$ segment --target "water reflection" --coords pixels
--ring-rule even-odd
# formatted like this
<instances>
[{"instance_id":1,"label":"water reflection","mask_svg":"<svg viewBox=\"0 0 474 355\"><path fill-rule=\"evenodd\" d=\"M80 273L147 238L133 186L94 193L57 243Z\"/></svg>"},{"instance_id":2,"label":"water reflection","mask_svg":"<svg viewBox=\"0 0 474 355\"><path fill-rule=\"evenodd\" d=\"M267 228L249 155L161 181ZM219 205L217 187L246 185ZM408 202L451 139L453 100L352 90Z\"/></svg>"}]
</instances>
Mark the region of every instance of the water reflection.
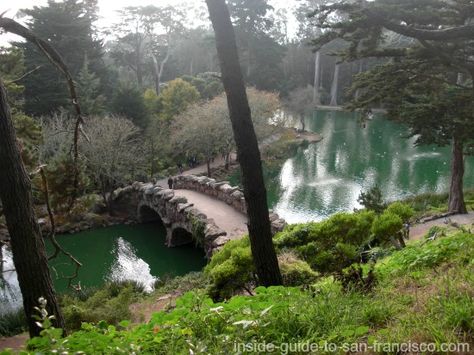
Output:
<instances>
[{"instance_id":1,"label":"water reflection","mask_svg":"<svg viewBox=\"0 0 474 355\"><path fill-rule=\"evenodd\" d=\"M269 202L275 211L291 223L322 219L338 211L349 211L358 207L357 198L361 191L369 188L375 184L380 186L386 199L392 200L424 192L442 192L447 190L449 179L449 163L450 159L449 148L441 148L433 146L414 147L415 138L406 139L407 131L401 126L377 116L362 128L354 113L319 111L305 121L307 129L323 134L323 141L300 150L295 156L285 162L276 178L267 181L269 196ZM466 186L470 186L473 177L472 158L466 158Z\"/></svg>"}]
</instances>

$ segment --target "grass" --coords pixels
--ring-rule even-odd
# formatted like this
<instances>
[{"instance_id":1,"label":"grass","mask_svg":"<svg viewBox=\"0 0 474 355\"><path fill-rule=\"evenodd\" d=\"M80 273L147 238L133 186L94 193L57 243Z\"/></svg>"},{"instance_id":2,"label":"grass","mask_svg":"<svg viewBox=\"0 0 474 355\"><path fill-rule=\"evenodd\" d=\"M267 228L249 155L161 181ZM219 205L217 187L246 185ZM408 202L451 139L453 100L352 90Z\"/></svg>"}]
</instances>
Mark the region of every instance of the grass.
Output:
<instances>
[{"instance_id":1,"label":"grass","mask_svg":"<svg viewBox=\"0 0 474 355\"><path fill-rule=\"evenodd\" d=\"M446 213L448 209L448 193L442 193L438 194L432 193L427 193L407 198L403 201L411 206L416 212L418 218L423 217L444 213ZM474 210L474 189L468 189L464 191L464 197L466 208L470 211Z\"/></svg>"},{"instance_id":2,"label":"grass","mask_svg":"<svg viewBox=\"0 0 474 355\"><path fill-rule=\"evenodd\" d=\"M0 337L6 337L11 336L22 333L27 329L26 320L24 312L22 308L2 315L1 314L0 321Z\"/></svg>"},{"instance_id":3,"label":"grass","mask_svg":"<svg viewBox=\"0 0 474 355\"><path fill-rule=\"evenodd\" d=\"M170 311L154 313L149 323L134 326L122 321L117 327L109 326L103 321L95 325L84 324L81 331L73 333L65 340L51 339L47 330L43 337L32 342L39 351L83 351L87 353L119 353L123 352L148 353L235 353L237 344L243 344L263 342L281 346L287 343L313 343L317 344L334 343L342 346L346 343L362 344L414 342L432 343L438 346L443 343L468 343L474 350L474 235L462 231L432 241L416 242L402 250L394 252L377 263L375 270L377 284L370 292L344 291L339 282L330 277L326 277L304 288L284 287L257 288L254 296L235 296L226 302L213 303L198 284L199 277L193 278L187 285L194 289L177 299L175 308Z\"/></svg>"}]
</instances>

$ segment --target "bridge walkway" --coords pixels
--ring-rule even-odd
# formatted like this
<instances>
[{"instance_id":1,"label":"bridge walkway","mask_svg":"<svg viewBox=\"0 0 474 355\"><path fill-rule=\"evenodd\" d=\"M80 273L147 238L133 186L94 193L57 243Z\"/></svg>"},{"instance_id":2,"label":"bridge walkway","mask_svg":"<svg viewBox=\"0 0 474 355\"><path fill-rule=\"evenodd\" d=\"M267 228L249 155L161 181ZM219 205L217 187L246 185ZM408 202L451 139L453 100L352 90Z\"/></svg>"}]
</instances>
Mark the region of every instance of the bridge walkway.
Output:
<instances>
[{"instance_id":1,"label":"bridge walkway","mask_svg":"<svg viewBox=\"0 0 474 355\"><path fill-rule=\"evenodd\" d=\"M246 215L238 211L234 208L224 202L202 193L190 190L179 189L175 191L175 196L184 197L198 209L208 217L214 220L216 225L227 233L227 237L231 239L238 239L243 235L247 233L247 219Z\"/></svg>"}]
</instances>

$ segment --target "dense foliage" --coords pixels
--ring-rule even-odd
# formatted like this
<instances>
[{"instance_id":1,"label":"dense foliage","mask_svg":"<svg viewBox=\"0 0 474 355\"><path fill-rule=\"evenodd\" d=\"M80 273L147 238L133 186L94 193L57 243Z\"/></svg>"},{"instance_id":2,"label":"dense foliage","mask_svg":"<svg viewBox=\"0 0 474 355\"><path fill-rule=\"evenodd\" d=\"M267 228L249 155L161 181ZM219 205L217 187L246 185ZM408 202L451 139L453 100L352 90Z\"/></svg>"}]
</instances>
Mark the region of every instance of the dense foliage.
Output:
<instances>
[{"instance_id":1,"label":"dense foliage","mask_svg":"<svg viewBox=\"0 0 474 355\"><path fill-rule=\"evenodd\" d=\"M474 266L472 258L474 239L471 234L458 233L433 241L414 244L378 262L375 272L379 281L371 293L365 294L355 291L344 291L339 283L330 278L325 278L315 284L308 290L286 287L257 288L254 296L237 296L226 302L214 303L200 291L193 291L178 299L174 311L155 313L148 324L133 326L128 322L122 322L116 327L103 322L92 324L84 323L81 330L62 340L50 329L44 330L42 338L35 339L29 343L38 351L82 351L88 353L119 353L124 352L147 353L176 353L205 351L211 353L234 353L240 344L264 343L284 347L286 343L314 343L329 351L327 347L331 343L340 348L345 343L374 343L433 342L438 348L442 342L473 344L473 322L474 310L472 301Z\"/></svg>"}]
</instances>

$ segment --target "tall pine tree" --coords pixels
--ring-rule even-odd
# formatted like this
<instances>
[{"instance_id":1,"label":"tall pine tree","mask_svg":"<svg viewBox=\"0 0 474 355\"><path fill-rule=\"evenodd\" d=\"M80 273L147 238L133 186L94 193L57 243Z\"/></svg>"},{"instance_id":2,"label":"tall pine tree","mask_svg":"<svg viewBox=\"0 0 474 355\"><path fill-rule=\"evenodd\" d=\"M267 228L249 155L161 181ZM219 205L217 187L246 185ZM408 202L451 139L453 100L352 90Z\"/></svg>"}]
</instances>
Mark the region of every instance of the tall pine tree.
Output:
<instances>
[{"instance_id":1,"label":"tall pine tree","mask_svg":"<svg viewBox=\"0 0 474 355\"><path fill-rule=\"evenodd\" d=\"M84 65L84 58L88 59L88 70L96 75L101 80L102 88L107 84L107 72L102 59L103 53L102 42L94 38L96 34L94 24L97 17L97 0L67 0L60 2L49 0L47 6L23 10L26 15L30 17L28 26L36 35L49 41L52 46L62 55L73 76L77 77ZM48 59L40 52L34 44L28 42L17 44L24 49L26 70L30 71L39 66L40 68L23 79L22 83L25 87L25 110L28 114L37 115L48 114L62 107L70 107L65 80L59 72L48 63Z\"/></svg>"}]
</instances>

